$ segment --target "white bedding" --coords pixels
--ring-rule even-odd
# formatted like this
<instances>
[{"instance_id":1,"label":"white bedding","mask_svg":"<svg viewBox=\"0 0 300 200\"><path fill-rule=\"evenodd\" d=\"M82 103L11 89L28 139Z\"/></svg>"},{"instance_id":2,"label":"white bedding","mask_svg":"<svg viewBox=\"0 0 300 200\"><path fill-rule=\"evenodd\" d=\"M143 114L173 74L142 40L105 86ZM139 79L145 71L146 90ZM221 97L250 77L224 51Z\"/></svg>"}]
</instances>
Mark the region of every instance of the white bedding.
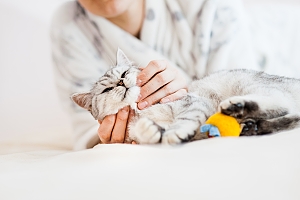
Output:
<instances>
[{"instance_id":1,"label":"white bedding","mask_svg":"<svg viewBox=\"0 0 300 200\"><path fill-rule=\"evenodd\" d=\"M249 199L300 200L300 129L265 137L231 138L217 138L200 141L176 147L125 145L120 144L112 145L98 145L93 149L75 152L54 150L37 151L5 155L0 156L0 193L1 199L103 199L232 199Z\"/></svg>"},{"instance_id":2,"label":"white bedding","mask_svg":"<svg viewBox=\"0 0 300 200\"><path fill-rule=\"evenodd\" d=\"M261 137L235 138L217 138L195 142L176 147L126 145L98 145L93 149L75 152L71 151L72 140L70 132L69 122L60 109L52 81L49 46L48 42L48 25L50 13L48 9L54 0L49 0L43 12L33 13L30 5L23 7L21 1L3 0L0 4L0 22L7 26L2 31L0 51L3 56L0 60L1 69L0 140L0 199L6 200L75 199L203 199L240 199L300 200L300 129L274 135ZM296 67L300 65L300 52L291 51L295 54L289 62ZM18 52L10 46L13 41L19 45ZM14 17L10 23L6 23L7 16ZM46 17L42 18L36 17L45 11ZM17 10L10 6L13 2L18 6ZM293 38L294 31L286 32ZM27 28L18 27L18 22ZM295 42L295 47L300 44L300 40ZM257 10L250 10L255 15ZM23 38L18 34L22 31ZM269 36L264 34L261 39ZM283 43L283 49L288 51ZM27 7L30 14L26 14ZM30 0L35 3L39 0ZM35 85L38 80L40 85ZM42 112L48 114L42 116ZM13 34L14 38L9 38Z\"/></svg>"}]
</instances>

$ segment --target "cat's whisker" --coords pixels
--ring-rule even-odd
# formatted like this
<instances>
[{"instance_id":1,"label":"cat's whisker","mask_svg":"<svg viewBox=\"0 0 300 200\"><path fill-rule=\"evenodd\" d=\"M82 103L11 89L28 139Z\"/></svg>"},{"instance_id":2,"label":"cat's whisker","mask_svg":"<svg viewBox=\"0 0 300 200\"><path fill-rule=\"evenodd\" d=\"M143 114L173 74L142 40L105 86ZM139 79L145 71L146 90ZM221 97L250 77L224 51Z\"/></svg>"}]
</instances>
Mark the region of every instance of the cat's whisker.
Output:
<instances>
[{"instance_id":1,"label":"cat's whisker","mask_svg":"<svg viewBox=\"0 0 300 200\"><path fill-rule=\"evenodd\" d=\"M140 62L137 66L138 69L142 68L141 67L141 63L143 62Z\"/></svg>"},{"instance_id":2,"label":"cat's whisker","mask_svg":"<svg viewBox=\"0 0 300 200\"><path fill-rule=\"evenodd\" d=\"M112 59L108 56L109 61L110 59L111 64L111 68L112 68L116 65L115 64Z\"/></svg>"}]
</instances>

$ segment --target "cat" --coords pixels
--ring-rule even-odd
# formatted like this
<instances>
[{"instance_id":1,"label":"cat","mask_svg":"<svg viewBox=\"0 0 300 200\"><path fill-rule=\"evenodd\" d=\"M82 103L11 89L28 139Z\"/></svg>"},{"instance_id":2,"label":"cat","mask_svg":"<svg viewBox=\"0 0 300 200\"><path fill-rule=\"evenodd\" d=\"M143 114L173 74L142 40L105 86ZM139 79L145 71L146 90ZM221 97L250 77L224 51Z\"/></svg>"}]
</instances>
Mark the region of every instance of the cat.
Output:
<instances>
[{"instance_id":1,"label":"cat","mask_svg":"<svg viewBox=\"0 0 300 200\"><path fill-rule=\"evenodd\" d=\"M179 100L163 104L155 104L143 110L137 109L136 101L140 93L140 89L136 84L136 78L141 69L133 65L120 48L117 53L117 65L108 70L95 84L89 92L83 93L76 93L71 96L74 102L91 113L95 119L102 120L105 116L116 113L122 108L129 105L135 112L135 117L128 123L129 137L125 140L128 142L135 141L141 144L154 144L158 143L169 144L178 144L207 138L206 134L200 133L199 128L210 116L217 112L221 112L236 118L240 124L242 128L241 136L263 135L300 127L300 80L290 78L271 75L262 72L243 69L229 70L222 70L203 77L202 79L193 81L188 89L188 94Z\"/></svg>"}]
</instances>

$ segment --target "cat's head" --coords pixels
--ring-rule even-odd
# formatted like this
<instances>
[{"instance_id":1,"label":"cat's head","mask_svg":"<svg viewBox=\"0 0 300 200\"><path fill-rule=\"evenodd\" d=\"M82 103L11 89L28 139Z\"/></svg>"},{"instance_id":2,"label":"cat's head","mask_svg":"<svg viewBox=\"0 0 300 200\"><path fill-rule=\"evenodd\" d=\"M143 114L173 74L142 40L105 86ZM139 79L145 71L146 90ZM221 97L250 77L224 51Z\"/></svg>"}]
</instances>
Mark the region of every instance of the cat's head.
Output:
<instances>
[{"instance_id":1,"label":"cat's head","mask_svg":"<svg viewBox=\"0 0 300 200\"><path fill-rule=\"evenodd\" d=\"M123 52L122 50L118 49L117 56L117 65L113 67L109 70L97 81L89 92L83 93L76 93L71 96L72 100L81 107L91 112L91 113L95 119L102 120L105 116L116 113L122 108L129 105L134 106L140 92L140 88L136 84L136 80L137 76L140 71L137 67L132 65L132 63Z\"/></svg>"}]
</instances>

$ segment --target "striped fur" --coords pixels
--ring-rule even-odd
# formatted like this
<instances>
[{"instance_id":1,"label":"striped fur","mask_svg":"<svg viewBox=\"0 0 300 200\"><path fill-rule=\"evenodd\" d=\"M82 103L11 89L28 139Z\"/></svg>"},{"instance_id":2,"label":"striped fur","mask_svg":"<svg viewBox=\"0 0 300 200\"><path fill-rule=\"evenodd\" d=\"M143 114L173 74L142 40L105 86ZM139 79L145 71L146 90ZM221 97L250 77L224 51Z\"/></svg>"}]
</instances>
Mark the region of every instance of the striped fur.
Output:
<instances>
[{"instance_id":1,"label":"striped fur","mask_svg":"<svg viewBox=\"0 0 300 200\"><path fill-rule=\"evenodd\" d=\"M174 144L207 138L198 132L199 128L207 119L211 115L218 111L235 117L243 127L242 135L248 136L255 135L261 135L286 130L300 126L300 80L283 77L269 75L262 72L241 69L220 71L193 82L189 88L188 95L177 101L164 104L157 104L143 110L136 109L136 103L140 90L136 85L136 77L140 70L134 66L132 64L121 50L118 50L117 57L117 66L113 67L103 76L100 79L88 93L75 94L71 97L78 105L90 111L94 118L102 120L107 115L117 113L119 109L129 105L135 110L136 115L129 124L129 135L128 142L134 140L143 144L153 144L157 143Z\"/></svg>"}]
</instances>

